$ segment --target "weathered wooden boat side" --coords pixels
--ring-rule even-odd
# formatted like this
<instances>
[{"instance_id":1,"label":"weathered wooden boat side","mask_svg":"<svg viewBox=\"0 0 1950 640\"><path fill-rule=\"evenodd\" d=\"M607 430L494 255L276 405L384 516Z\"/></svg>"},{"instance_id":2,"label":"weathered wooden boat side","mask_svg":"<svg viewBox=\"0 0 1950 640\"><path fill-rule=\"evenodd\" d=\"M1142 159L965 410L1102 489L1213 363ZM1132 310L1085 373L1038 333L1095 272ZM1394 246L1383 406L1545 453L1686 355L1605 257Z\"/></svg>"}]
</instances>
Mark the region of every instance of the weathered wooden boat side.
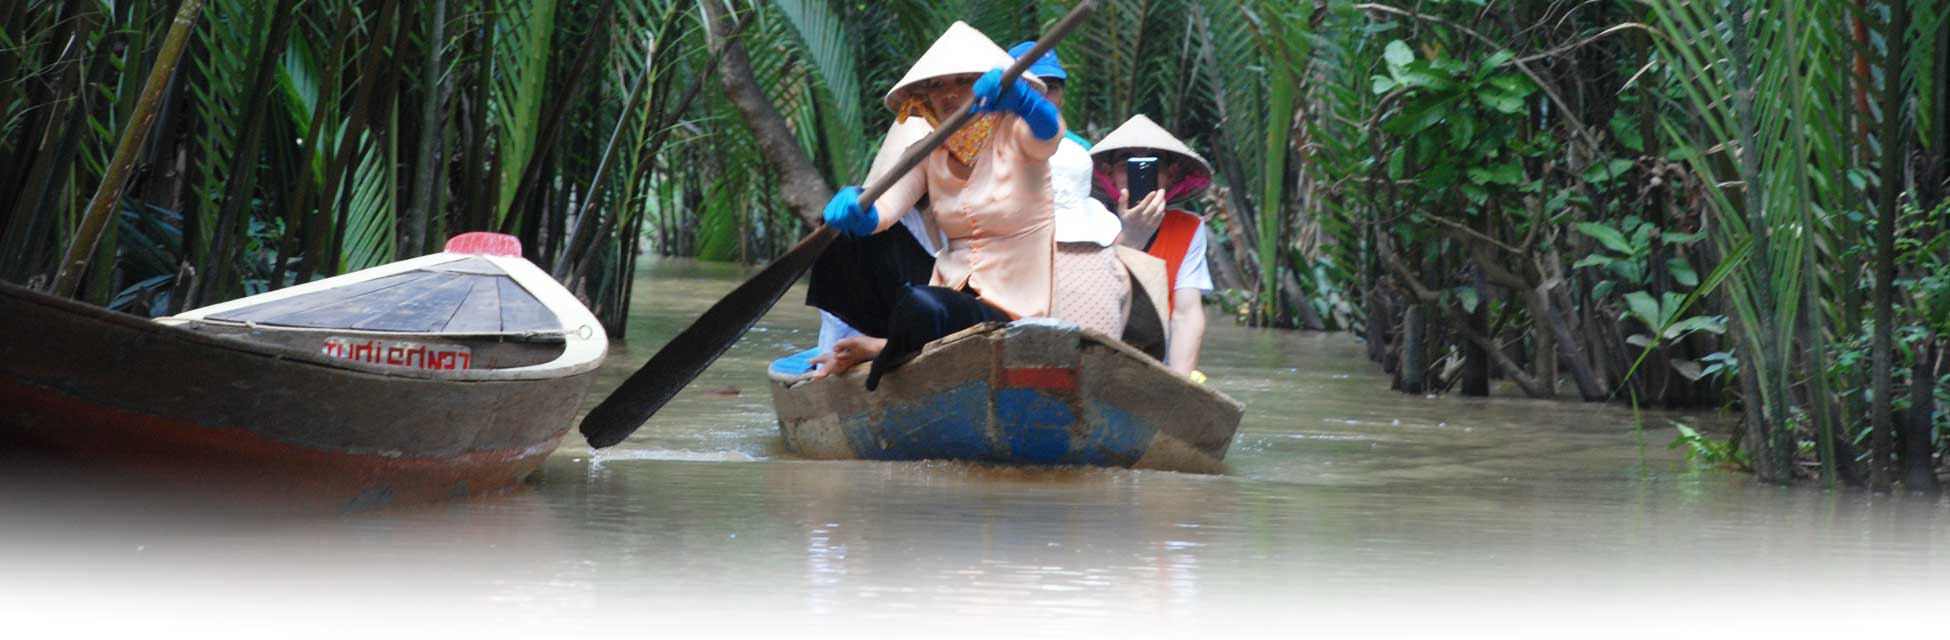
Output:
<instances>
[{"instance_id":1,"label":"weathered wooden boat side","mask_svg":"<svg viewBox=\"0 0 1950 640\"><path fill-rule=\"evenodd\" d=\"M259 296L154 322L0 283L0 388L0 445L162 483L287 506L356 508L431 501L507 488L531 474L567 433L607 345L599 324L582 308L551 305L561 322L545 331L416 334L285 327L207 320L208 316L268 302ZM470 347L485 360L503 358L501 368L430 370L348 360L321 352L322 339L347 335ZM349 280L329 279L277 292L270 300L286 299L416 268L470 258L441 254L394 264ZM523 261L505 270L543 299L569 295L533 279L547 275Z\"/></svg>"},{"instance_id":2,"label":"weathered wooden boat side","mask_svg":"<svg viewBox=\"0 0 1950 640\"><path fill-rule=\"evenodd\" d=\"M883 378L878 391L865 391L863 366L844 375L815 380L803 377L803 358L780 360L769 373L782 436L791 451L810 458L891 460L958 459L1021 464L1118 466L1202 472L1218 471L1243 413L1243 405L1220 393L1188 381L1119 341L1064 323L1039 319L976 327L934 343L898 371Z\"/></svg>"}]
</instances>

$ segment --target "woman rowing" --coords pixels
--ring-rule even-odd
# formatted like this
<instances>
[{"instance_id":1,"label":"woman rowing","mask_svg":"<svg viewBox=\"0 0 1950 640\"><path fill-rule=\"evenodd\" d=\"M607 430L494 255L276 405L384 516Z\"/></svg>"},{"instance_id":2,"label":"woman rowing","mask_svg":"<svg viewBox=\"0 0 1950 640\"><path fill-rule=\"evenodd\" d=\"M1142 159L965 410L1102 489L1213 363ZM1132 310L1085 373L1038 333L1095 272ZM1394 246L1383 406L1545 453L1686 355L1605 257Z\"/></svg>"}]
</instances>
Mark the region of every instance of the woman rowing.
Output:
<instances>
[{"instance_id":1,"label":"woman rowing","mask_svg":"<svg viewBox=\"0 0 1950 640\"><path fill-rule=\"evenodd\" d=\"M913 286L890 273L862 272L849 279L893 302L888 310L853 302L862 296L832 295L812 302L866 332L876 323L884 328L885 343L878 353L836 354L821 371L834 374L870 357L873 363L865 384L875 390L882 376L931 341L979 323L1049 315L1052 295L1053 219L1048 160L1055 153L1064 127L1056 107L1042 97L1034 79L1002 78L1002 68L1013 62L1008 53L970 26L957 21L940 37L883 100L901 121L919 117L934 126L970 102L978 115L870 206L860 207L858 186L843 189L826 205L825 222L847 236L865 237L887 230L925 196L932 216L948 242L938 251L928 286Z\"/></svg>"},{"instance_id":2,"label":"woman rowing","mask_svg":"<svg viewBox=\"0 0 1950 640\"><path fill-rule=\"evenodd\" d=\"M808 362L817 377L843 370L880 352L886 341L886 321L902 286L927 285L933 272L934 254L944 242L927 212L925 198L900 217L901 230L861 237L841 236L813 263L806 304L822 309L817 355ZM870 184L891 170L904 151L934 131L922 118L913 118L891 124L864 180ZM844 318L824 307L838 308L848 316Z\"/></svg>"}]
</instances>

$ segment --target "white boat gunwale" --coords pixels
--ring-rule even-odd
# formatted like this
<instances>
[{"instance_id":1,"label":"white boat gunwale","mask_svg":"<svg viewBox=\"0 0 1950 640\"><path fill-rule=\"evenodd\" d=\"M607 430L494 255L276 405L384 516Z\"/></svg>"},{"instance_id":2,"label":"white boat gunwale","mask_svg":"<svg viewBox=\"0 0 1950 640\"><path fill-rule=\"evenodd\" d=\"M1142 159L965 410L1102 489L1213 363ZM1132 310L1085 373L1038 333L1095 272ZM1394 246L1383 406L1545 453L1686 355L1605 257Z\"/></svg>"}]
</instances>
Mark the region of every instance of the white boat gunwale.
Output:
<instances>
[{"instance_id":1,"label":"white boat gunwale","mask_svg":"<svg viewBox=\"0 0 1950 640\"><path fill-rule=\"evenodd\" d=\"M470 258L487 259L533 296L561 321L560 331L535 334L541 336L559 336L564 346L562 353L550 361L529 366L495 369L430 370L390 366L334 358L300 349L252 343L246 340L219 338L223 342L247 345L285 357L295 357L326 366L389 376L454 381L505 381L550 379L581 374L598 368L609 350L606 331L590 311L550 275L519 256L440 252L204 307L153 320L160 324L177 328L193 324L240 327L245 326L281 332L382 337L397 339L419 336L450 338L487 337L522 337L529 333L411 333L306 327L289 327L216 320L208 316L314 293Z\"/></svg>"}]
</instances>

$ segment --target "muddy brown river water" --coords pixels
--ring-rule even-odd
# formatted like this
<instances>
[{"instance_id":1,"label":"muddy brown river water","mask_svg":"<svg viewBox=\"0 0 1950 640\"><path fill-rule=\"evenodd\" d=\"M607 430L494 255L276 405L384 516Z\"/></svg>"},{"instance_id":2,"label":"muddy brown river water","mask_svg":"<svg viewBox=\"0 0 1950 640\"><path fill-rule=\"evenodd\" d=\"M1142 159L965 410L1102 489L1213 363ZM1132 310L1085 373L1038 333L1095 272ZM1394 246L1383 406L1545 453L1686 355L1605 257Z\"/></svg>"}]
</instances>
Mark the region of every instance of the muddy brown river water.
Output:
<instances>
[{"instance_id":1,"label":"muddy brown river water","mask_svg":"<svg viewBox=\"0 0 1950 640\"><path fill-rule=\"evenodd\" d=\"M1686 461L1673 449L1671 421L1708 424L1721 416L1646 411L1642 436L1628 407L1502 398L1414 397L1393 393L1350 335L1255 331L1215 319L1201 359L1213 385L1249 407L1222 476L1100 469L1018 469L951 463L811 462L781 449L762 370L770 359L813 344L817 320L794 291L747 337L623 446L593 454L573 434L536 484L516 493L416 510L293 520L222 516L10 479L0 498L0 618L32 628L236 635L561 635L578 630L888 637L990 636L998 632L1185 637L1209 632L1380 631L1514 635L1698 632L1702 625L1804 632L1828 624L1855 630L1917 615L1941 631L1950 602L1950 506L1941 501L1760 485L1744 475ZM666 261L649 266L638 285L631 340L613 353L590 405L743 276L737 267Z\"/></svg>"}]
</instances>

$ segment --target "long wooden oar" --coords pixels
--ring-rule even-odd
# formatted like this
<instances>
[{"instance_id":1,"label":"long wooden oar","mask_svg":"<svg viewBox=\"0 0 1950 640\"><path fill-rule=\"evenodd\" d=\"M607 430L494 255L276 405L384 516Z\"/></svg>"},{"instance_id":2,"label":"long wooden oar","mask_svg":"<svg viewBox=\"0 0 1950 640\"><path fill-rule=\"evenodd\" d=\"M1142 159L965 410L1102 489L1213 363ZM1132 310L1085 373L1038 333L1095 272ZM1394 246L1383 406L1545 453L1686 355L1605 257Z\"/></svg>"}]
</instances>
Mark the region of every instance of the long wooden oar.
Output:
<instances>
[{"instance_id":1,"label":"long wooden oar","mask_svg":"<svg viewBox=\"0 0 1950 640\"><path fill-rule=\"evenodd\" d=\"M650 358L648 362L591 411L579 427L591 447L601 448L615 445L627 438L752 327L812 264L837 236L836 230L822 224L785 254L719 301ZM899 179L915 167L938 146L973 117L970 104L961 108L925 139L907 149L892 170L866 187L859 199L860 207L868 207ZM1096 0L1084 0L1037 41L1037 45L1018 59L1001 75L1006 83L1018 77L1094 10Z\"/></svg>"}]
</instances>

